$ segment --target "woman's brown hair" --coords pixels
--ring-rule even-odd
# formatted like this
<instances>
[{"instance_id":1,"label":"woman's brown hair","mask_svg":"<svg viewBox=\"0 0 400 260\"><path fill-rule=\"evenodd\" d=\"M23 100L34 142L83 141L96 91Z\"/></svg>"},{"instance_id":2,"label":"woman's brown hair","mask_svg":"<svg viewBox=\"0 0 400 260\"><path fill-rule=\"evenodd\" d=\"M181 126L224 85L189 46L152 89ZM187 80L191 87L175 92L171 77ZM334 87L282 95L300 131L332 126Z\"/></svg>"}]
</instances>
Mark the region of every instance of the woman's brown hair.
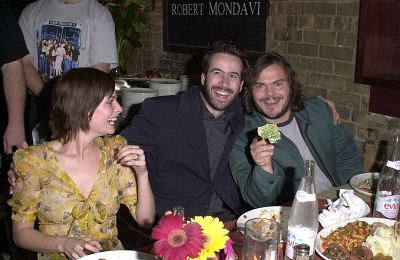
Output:
<instances>
[{"instance_id":1,"label":"woman's brown hair","mask_svg":"<svg viewBox=\"0 0 400 260\"><path fill-rule=\"evenodd\" d=\"M53 108L50 117L50 128L52 132L52 139L58 140L65 143L75 138L79 131L87 132L89 129L89 122L95 110L104 98L112 95L115 89L115 84L112 78L107 74L97 69L91 68L77 68L69 71L60 78L56 84L52 92L52 102Z\"/></svg>"}]
</instances>

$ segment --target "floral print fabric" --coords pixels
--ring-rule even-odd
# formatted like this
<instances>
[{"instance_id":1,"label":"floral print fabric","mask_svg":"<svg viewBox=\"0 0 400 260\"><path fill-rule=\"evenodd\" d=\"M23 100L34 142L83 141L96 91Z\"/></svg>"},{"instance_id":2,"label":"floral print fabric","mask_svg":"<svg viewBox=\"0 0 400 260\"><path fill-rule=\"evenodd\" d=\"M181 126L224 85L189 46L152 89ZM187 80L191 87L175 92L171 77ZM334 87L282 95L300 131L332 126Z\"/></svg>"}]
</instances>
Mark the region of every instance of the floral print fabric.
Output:
<instances>
[{"instance_id":1,"label":"floral print fabric","mask_svg":"<svg viewBox=\"0 0 400 260\"><path fill-rule=\"evenodd\" d=\"M100 158L96 180L88 197L83 195L67 172L60 168L56 155L52 148L53 142L47 142L43 144L19 150L14 154L13 160L18 172L13 198L8 202L12 209L12 217L13 221L33 222L38 219L40 232L49 235L79 237L88 237L100 241L104 250L121 249L122 245L117 238L116 214L119 209L121 203L126 205L133 215L135 210L137 201L137 194L135 176L131 168L120 165L114 157L118 151L118 147L126 144L126 140L120 136L97 137L96 142L100 149ZM38 254L39 259L61 259L59 254L54 258L49 254Z\"/></svg>"}]
</instances>

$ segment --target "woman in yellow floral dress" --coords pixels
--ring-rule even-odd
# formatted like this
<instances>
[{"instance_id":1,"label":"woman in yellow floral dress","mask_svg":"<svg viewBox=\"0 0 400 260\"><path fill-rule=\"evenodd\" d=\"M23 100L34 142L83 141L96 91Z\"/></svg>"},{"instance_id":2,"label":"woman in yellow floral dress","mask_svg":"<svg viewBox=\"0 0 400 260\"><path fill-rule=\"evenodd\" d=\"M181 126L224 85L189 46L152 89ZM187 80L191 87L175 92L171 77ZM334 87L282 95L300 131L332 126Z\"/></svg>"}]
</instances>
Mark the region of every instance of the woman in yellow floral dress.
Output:
<instances>
[{"instance_id":1,"label":"woman in yellow floral dress","mask_svg":"<svg viewBox=\"0 0 400 260\"><path fill-rule=\"evenodd\" d=\"M155 210L153 197L149 182L144 153L137 145L128 145L122 136L113 136L116 120L122 109L116 99L113 80L106 74L93 68L78 68L70 71L59 80L53 92L53 109L50 121L53 141L19 150L14 154L14 163L17 170L13 197L9 202L13 210L13 230L15 242L21 247L38 253L38 259L76 259L88 253L103 250L123 249L122 245L117 236L116 215L121 203L128 207L134 219L143 227L153 224ZM36 218L39 222L39 230L33 229Z\"/></svg>"}]
</instances>

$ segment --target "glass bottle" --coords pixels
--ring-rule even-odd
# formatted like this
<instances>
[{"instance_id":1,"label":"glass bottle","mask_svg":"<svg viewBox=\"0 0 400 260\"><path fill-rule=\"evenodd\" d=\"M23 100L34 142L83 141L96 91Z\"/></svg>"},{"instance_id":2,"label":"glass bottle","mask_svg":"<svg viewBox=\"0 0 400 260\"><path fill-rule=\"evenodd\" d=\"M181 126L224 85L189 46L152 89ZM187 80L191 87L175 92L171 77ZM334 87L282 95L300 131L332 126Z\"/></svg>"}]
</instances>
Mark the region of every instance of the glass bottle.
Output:
<instances>
[{"instance_id":1,"label":"glass bottle","mask_svg":"<svg viewBox=\"0 0 400 260\"><path fill-rule=\"evenodd\" d=\"M180 215L184 220L185 218L185 211L183 206L181 206L177 205L179 206L174 206L172 209L172 214L175 215Z\"/></svg>"},{"instance_id":2,"label":"glass bottle","mask_svg":"<svg viewBox=\"0 0 400 260\"><path fill-rule=\"evenodd\" d=\"M378 217L390 219L399 219L400 195L400 134L395 134L393 141L393 150L389 158L383 168L380 174L376 192L376 196L374 206L373 216Z\"/></svg>"},{"instance_id":3,"label":"glass bottle","mask_svg":"<svg viewBox=\"0 0 400 260\"><path fill-rule=\"evenodd\" d=\"M315 243L318 227L318 202L316 198L315 188L314 171L315 162L312 160L308 160L304 162L305 172L295 196L292 206L288 226L288 234L286 244L286 252L285 259L294 259L295 246L299 244L307 244L310 248L309 253L310 259L313 259Z\"/></svg>"},{"instance_id":4,"label":"glass bottle","mask_svg":"<svg viewBox=\"0 0 400 260\"><path fill-rule=\"evenodd\" d=\"M299 245L295 246L295 254L293 259L296 260L309 260L310 258L309 254L310 250L310 246L307 244L297 244Z\"/></svg>"}]
</instances>

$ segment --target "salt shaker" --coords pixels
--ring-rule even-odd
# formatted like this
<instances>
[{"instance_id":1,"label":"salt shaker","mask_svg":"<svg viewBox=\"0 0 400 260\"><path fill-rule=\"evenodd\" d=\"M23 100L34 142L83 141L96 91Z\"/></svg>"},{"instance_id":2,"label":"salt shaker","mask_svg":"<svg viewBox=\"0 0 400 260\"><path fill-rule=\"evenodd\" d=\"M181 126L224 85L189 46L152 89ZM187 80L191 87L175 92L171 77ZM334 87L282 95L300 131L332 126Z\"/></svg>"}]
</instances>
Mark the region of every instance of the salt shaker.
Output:
<instances>
[{"instance_id":1,"label":"salt shaker","mask_svg":"<svg viewBox=\"0 0 400 260\"><path fill-rule=\"evenodd\" d=\"M299 260L309 260L310 258L309 254L310 248L311 247L307 244L299 244L295 246L295 251L294 258L292 259Z\"/></svg>"}]
</instances>

